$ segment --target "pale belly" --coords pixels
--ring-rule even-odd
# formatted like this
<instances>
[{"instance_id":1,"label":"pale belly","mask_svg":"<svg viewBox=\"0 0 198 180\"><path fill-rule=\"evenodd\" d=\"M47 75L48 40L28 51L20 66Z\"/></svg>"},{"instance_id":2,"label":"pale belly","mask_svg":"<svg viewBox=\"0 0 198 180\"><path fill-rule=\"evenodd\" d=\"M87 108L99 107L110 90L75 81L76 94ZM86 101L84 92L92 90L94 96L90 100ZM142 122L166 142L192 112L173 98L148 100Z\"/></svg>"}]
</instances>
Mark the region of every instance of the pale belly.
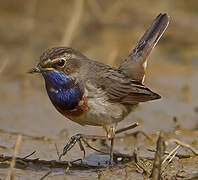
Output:
<instances>
[{"instance_id":1,"label":"pale belly","mask_svg":"<svg viewBox=\"0 0 198 180\"><path fill-rule=\"evenodd\" d=\"M88 103L90 109L85 110L80 116L73 116L65 115L67 118L81 125L104 126L103 127L108 125L115 124L116 124L124 119L136 106L137 105L132 105L128 106L117 103L112 103L100 100L90 99L89 98Z\"/></svg>"}]
</instances>

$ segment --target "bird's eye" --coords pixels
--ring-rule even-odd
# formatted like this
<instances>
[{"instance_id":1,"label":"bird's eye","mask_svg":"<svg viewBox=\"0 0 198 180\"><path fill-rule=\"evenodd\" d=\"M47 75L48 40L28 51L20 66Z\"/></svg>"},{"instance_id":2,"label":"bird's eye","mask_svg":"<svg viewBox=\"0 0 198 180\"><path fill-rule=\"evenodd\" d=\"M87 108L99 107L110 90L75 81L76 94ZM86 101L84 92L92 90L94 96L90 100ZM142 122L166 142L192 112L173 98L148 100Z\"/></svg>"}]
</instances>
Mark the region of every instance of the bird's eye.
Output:
<instances>
[{"instance_id":1,"label":"bird's eye","mask_svg":"<svg viewBox=\"0 0 198 180\"><path fill-rule=\"evenodd\" d=\"M58 66L63 67L65 64L65 60L64 59L60 59L57 63Z\"/></svg>"}]
</instances>

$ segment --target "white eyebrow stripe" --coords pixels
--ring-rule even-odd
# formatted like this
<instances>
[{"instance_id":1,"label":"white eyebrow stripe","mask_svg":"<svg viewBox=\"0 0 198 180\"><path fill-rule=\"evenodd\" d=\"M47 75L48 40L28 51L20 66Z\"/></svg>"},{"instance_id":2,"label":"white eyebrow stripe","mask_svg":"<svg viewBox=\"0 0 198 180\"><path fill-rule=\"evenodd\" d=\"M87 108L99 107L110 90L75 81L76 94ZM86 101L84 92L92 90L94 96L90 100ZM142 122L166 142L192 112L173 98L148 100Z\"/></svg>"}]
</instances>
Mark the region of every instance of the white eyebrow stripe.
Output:
<instances>
[{"instance_id":1,"label":"white eyebrow stripe","mask_svg":"<svg viewBox=\"0 0 198 180\"><path fill-rule=\"evenodd\" d=\"M59 61L60 59L61 58L56 58L49 61L53 62L51 63L55 63ZM62 59L64 59L63 57Z\"/></svg>"}]
</instances>

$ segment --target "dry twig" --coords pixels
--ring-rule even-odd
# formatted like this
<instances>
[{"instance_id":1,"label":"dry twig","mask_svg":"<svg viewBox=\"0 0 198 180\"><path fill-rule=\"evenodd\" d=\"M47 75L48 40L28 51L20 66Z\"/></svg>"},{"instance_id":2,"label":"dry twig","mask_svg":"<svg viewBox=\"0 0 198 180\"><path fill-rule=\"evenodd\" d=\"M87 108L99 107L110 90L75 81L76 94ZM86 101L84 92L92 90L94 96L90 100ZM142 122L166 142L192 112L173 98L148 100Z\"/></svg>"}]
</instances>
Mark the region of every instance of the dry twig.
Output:
<instances>
[{"instance_id":1,"label":"dry twig","mask_svg":"<svg viewBox=\"0 0 198 180\"><path fill-rule=\"evenodd\" d=\"M16 142L14 149L14 153L11 161L9 171L8 169L8 174L6 178L6 180L11 180L13 176L13 170L15 166L16 158L17 155L19 150L20 145L22 140L22 136L20 135L19 135Z\"/></svg>"},{"instance_id":2,"label":"dry twig","mask_svg":"<svg viewBox=\"0 0 198 180\"><path fill-rule=\"evenodd\" d=\"M7 150L8 150L8 147L0 145L0 149Z\"/></svg>"},{"instance_id":3,"label":"dry twig","mask_svg":"<svg viewBox=\"0 0 198 180\"><path fill-rule=\"evenodd\" d=\"M136 128L138 125L139 127L139 123L137 122L127 127L119 129L115 132L115 134L119 134L125 131Z\"/></svg>"},{"instance_id":4,"label":"dry twig","mask_svg":"<svg viewBox=\"0 0 198 180\"><path fill-rule=\"evenodd\" d=\"M51 169L50 171L48 171L45 175L40 178L40 180L43 180L44 179L52 173Z\"/></svg>"},{"instance_id":5,"label":"dry twig","mask_svg":"<svg viewBox=\"0 0 198 180\"><path fill-rule=\"evenodd\" d=\"M193 154L184 154L176 153L178 154L174 155L180 159L186 158L190 158L194 156ZM156 150L152 149L146 149L151 152L156 152ZM169 155L170 152L165 151L165 155Z\"/></svg>"},{"instance_id":6,"label":"dry twig","mask_svg":"<svg viewBox=\"0 0 198 180\"><path fill-rule=\"evenodd\" d=\"M196 155L197 157L198 153L198 150L197 150L193 147L190 145L176 139L171 139L167 142L170 143L175 143L190 150L195 154L193 155Z\"/></svg>"},{"instance_id":7,"label":"dry twig","mask_svg":"<svg viewBox=\"0 0 198 180\"><path fill-rule=\"evenodd\" d=\"M97 164L99 165L87 164L86 162L80 161L74 161L70 162L66 161L60 161L52 160L48 161L44 160L40 160L39 158L33 159L16 157L15 160L15 167L20 169L33 168L56 168L64 169L69 166L70 169L73 170L90 170L88 169L96 170L107 167L105 165ZM13 158L12 156L6 156L0 155L0 166L3 168L8 168ZM125 154L114 152L114 157L117 159L122 159L122 162L128 162L133 159L134 159L134 157L133 155Z\"/></svg>"},{"instance_id":8,"label":"dry twig","mask_svg":"<svg viewBox=\"0 0 198 180\"><path fill-rule=\"evenodd\" d=\"M176 156L177 152L177 151L176 149L172 155L172 157L168 160L167 164L164 165L162 169L161 167L162 170L161 171L162 174L168 166ZM169 154L167 157L169 156L170 158ZM168 158L165 159L167 160ZM165 161L164 162L165 164Z\"/></svg>"},{"instance_id":9,"label":"dry twig","mask_svg":"<svg viewBox=\"0 0 198 180\"><path fill-rule=\"evenodd\" d=\"M33 151L33 152L29 154L22 158L24 159L28 158L37 152L35 151Z\"/></svg>"},{"instance_id":10,"label":"dry twig","mask_svg":"<svg viewBox=\"0 0 198 180\"><path fill-rule=\"evenodd\" d=\"M180 145L179 145L171 151L168 155L169 156L165 156L167 157L163 160L162 164L163 164L173 155L171 154L175 154L176 156L175 151L177 153L178 148L179 150Z\"/></svg>"},{"instance_id":11,"label":"dry twig","mask_svg":"<svg viewBox=\"0 0 198 180\"><path fill-rule=\"evenodd\" d=\"M57 144L55 143L56 152L59 159L60 155Z\"/></svg>"},{"instance_id":12,"label":"dry twig","mask_svg":"<svg viewBox=\"0 0 198 180\"><path fill-rule=\"evenodd\" d=\"M152 174L151 173L152 180L159 180L161 177L161 171L162 159L164 155L165 149L165 143L164 139L161 134L160 132L160 134L157 141L157 148L156 148L157 150L155 154L155 157L153 165Z\"/></svg>"},{"instance_id":13,"label":"dry twig","mask_svg":"<svg viewBox=\"0 0 198 180\"><path fill-rule=\"evenodd\" d=\"M135 149L134 152L134 156L135 164L137 167L142 169L144 174L148 177L150 176L150 171L145 167L143 163L141 163L137 153L137 149Z\"/></svg>"}]
</instances>

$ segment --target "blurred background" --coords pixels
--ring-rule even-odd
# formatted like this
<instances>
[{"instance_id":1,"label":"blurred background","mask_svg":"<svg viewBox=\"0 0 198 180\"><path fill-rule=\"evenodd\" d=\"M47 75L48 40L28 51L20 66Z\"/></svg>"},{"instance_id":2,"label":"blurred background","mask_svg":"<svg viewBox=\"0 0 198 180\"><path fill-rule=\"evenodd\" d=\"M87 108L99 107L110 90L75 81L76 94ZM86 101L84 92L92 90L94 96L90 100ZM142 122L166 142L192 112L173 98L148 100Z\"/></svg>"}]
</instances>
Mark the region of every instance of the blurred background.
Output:
<instances>
[{"instance_id":1,"label":"blurred background","mask_svg":"<svg viewBox=\"0 0 198 180\"><path fill-rule=\"evenodd\" d=\"M158 93L164 98L160 100L143 104L125 121L120 124L120 127L137 121L141 122L140 129L149 132L155 132L160 130L169 131L173 128L173 118L176 117L181 125L187 128L193 128L197 127L198 119L198 100L197 96L198 88L198 45L197 41L198 27L198 0L193 0L189 1L183 0L168 0L164 1L152 0L140 0L136 1L128 0L111 0L107 1L101 0L19 0L0 0L0 111L0 128L4 130L34 135L43 136L59 140L62 148L65 138L79 132L83 132L91 134L95 133L102 134L103 132L99 127L82 127L66 119L56 112L49 100L45 91L43 79L38 75L32 76L26 73L28 69L38 63L40 54L47 48L55 46L69 46L79 50L88 57L92 58L115 67L119 66L127 56L148 27L159 13L167 13L170 17L170 25L150 56L145 83L149 88ZM23 146L23 153L25 154L35 148L40 152L39 156L46 158L55 158L54 146L50 144L43 148L34 142L29 145L27 141ZM2 135L0 138L2 145L10 147L15 140ZM46 154L46 148L54 153Z\"/></svg>"}]
</instances>

